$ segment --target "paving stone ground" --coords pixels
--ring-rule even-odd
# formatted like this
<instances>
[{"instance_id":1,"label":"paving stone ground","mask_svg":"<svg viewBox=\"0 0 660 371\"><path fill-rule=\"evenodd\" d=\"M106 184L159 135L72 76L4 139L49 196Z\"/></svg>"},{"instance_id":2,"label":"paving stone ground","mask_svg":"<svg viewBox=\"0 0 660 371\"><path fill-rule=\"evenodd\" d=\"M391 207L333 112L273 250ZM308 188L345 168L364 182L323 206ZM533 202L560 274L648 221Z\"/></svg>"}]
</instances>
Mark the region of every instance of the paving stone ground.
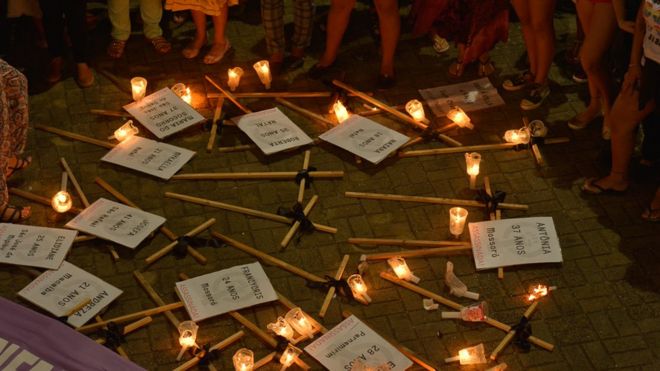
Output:
<instances>
[{"instance_id":1,"label":"paving stone ground","mask_svg":"<svg viewBox=\"0 0 660 371\"><path fill-rule=\"evenodd\" d=\"M529 212L504 212L504 217L553 216L563 249L564 263L508 268L502 281L494 271L476 272L470 255L450 257L460 278L490 304L492 316L508 324L515 324L528 304L523 297L530 286L539 282L559 287L542 301L531 322L535 335L556 345L553 353L533 347L530 353L516 352L511 345L500 356L513 370L660 369L660 254L660 230L638 218L658 183L658 173L633 164L633 183L625 196L585 196L578 189L584 178L606 172L609 144L600 139L600 124L575 133L564 123L584 106L586 87L570 81L571 70L563 62L564 51L573 46L574 14L556 13L557 63L551 68L552 94L545 106L528 114L547 123L553 136L570 136L571 143L543 148L548 165L539 169L528 151L483 152L482 174L490 176L494 189L506 191L508 201L529 204ZM167 217L167 226L181 234L211 217L217 218L215 229L318 275L334 274L343 254L351 254L349 271L354 270L361 253L396 250L392 247L363 248L346 243L349 236L436 240L448 238L447 206L349 199L344 191L361 191L445 197L469 197L462 154L387 160L379 165L356 164L353 156L326 143L312 148L311 164L321 170L345 170L344 179L315 181L305 197L317 194L321 200L312 213L313 220L339 228L338 234L312 233L281 253L277 245L288 228L284 225L165 198L164 191L189 194L272 212L295 201L297 186L289 181L164 181L99 161L107 150L31 129L28 148L35 162L13 185L43 195L54 194L59 184L59 157L66 157L90 199L110 196L92 181L100 176L146 210ZM109 136L122 120L89 114L91 108L117 110L130 101L128 80L135 75L147 77L151 91L182 81L193 88L193 105L209 118L213 104L204 94L215 90L204 82L204 73L223 80L229 66L241 65L246 71L238 91L262 91L250 65L266 56L257 5L251 3L230 21L227 32L236 52L216 66L203 65L200 59L184 61L179 52L190 32L189 25L174 31L176 51L164 56L156 55L137 33L130 39L125 57L115 62L103 56L108 25L103 21L93 33L97 82L92 88L80 90L70 76L50 89L30 97L31 123L50 125L100 139ZM420 296L377 278L385 264L372 264L366 279L374 302L367 307L335 299L323 323L329 328L340 321L342 309L356 313L379 331L440 365L461 348L482 342L491 351L505 334L486 325L441 320L439 312L424 311ZM111 317L155 306L131 274L140 269L167 303L175 300L174 283L181 272L194 276L253 261L252 257L230 247L199 249L210 261L203 267L189 257L179 260L170 255L146 268L143 259L168 242L160 233L134 251L119 248L121 261L113 262L103 243L91 242L74 246L68 260L125 291L103 316ZM414 40L404 33L397 54L397 87L374 95L394 105L419 96L415 90L454 83L445 73L456 52L437 56L427 39ZM298 170L304 158L302 150L267 157L255 151L219 154L204 151L209 133L199 126L169 138L166 142L198 151L196 156L181 172ZM373 90L379 52L368 32L369 13L362 7L355 13L337 63L345 72L344 80L360 89ZM160 315L150 326L127 336L126 350L132 360L150 370L172 369L179 349L176 330ZM476 130L449 133L464 144L497 143L505 129L521 127L520 93L500 92L507 105L471 114ZM303 279L275 267L265 266L275 288L310 313L317 314L325 293L306 287ZM496 86L518 70L525 50L518 24L513 22L508 43L497 46L492 57L499 71L490 78ZM407 260L424 287L444 295L450 295L442 280L446 257ZM218 342L242 327L226 315L201 322L200 342ZM2 267L0 274L0 295L29 306L15 294L32 279L18 268ZM272 90L319 91L328 87L297 72L276 79ZM216 365L223 370L231 370L231 354L240 347L251 347L259 358L271 351L250 332L242 340L221 353ZM284 311L282 307L267 305L240 311L263 328ZM62 226L45 206L33 205L32 225ZM287 109L281 108L310 135L319 135L325 128ZM218 145L229 146L249 142L236 128L224 128ZM323 34L317 29L305 69L313 65L323 46ZM305 99L296 102L316 112L327 113L329 99ZM373 119L403 133L414 134L410 128L385 114ZM273 100L243 100L253 111L273 107ZM483 210L470 209L469 221L484 220ZM469 67L461 81L476 78L476 68ZM309 356L303 357L315 369L323 368ZM443 147L441 143L424 143L417 148ZM227 102L224 107L231 115L239 112ZM358 100L350 100L353 110L363 108ZM328 7L319 7L319 20ZM178 310L177 317L183 319L186 312ZM442 369L459 369L455 364Z\"/></svg>"}]
</instances>

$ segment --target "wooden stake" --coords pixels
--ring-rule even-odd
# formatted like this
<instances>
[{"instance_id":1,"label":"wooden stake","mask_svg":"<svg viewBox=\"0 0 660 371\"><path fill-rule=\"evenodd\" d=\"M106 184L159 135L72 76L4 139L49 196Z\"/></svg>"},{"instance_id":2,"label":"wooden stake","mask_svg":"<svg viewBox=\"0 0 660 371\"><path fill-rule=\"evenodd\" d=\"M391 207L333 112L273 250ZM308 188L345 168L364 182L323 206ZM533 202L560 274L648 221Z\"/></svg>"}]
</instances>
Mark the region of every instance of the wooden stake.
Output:
<instances>
[{"instance_id":1,"label":"wooden stake","mask_svg":"<svg viewBox=\"0 0 660 371\"><path fill-rule=\"evenodd\" d=\"M276 355L276 352L273 352L262 358L254 363L253 370L256 370L264 366L272 361Z\"/></svg>"},{"instance_id":2,"label":"wooden stake","mask_svg":"<svg viewBox=\"0 0 660 371\"><path fill-rule=\"evenodd\" d=\"M115 144L108 142L103 141L93 138L61 129L54 127L43 125L35 124L34 126L35 128L65 137L79 141L91 144L110 149L114 149Z\"/></svg>"},{"instance_id":3,"label":"wooden stake","mask_svg":"<svg viewBox=\"0 0 660 371\"><path fill-rule=\"evenodd\" d=\"M416 120L411 117L368 95L361 92L342 82L337 80L332 80L333 84L352 93L359 98L389 113L402 121L415 126L423 130L427 130L429 122L427 118L421 122ZM443 134L436 133L437 137L446 143L453 146L462 146L461 143Z\"/></svg>"},{"instance_id":4,"label":"wooden stake","mask_svg":"<svg viewBox=\"0 0 660 371\"><path fill-rule=\"evenodd\" d=\"M324 318L328 308L335 294L336 289L334 286L329 288L320 310L319 313L319 317ZM342 260L336 273L334 277L335 280L340 280L342 277L345 269L349 261L350 255L344 255Z\"/></svg>"},{"instance_id":5,"label":"wooden stake","mask_svg":"<svg viewBox=\"0 0 660 371\"><path fill-rule=\"evenodd\" d=\"M165 303L155 290L139 271L136 270L132 273L140 285L145 290L148 295L156 305L162 306L166 305ZM178 330L178 327L180 322L177 318L172 311L168 310L163 312L168 321Z\"/></svg>"},{"instance_id":6,"label":"wooden stake","mask_svg":"<svg viewBox=\"0 0 660 371\"><path fill-rule=\"evenodd\" d=\"M335 126L334 122L324 117L304 108L282 98L277 97L276 101L281 104L301 114L318 122L320 122L326 125L326 128L330 128Z\"/></svg>"},{"instance_id":7,"label":"wooden stake","mask_svg":"<svg viewBox=\"0 0 660 371\"><path fill-rule=\"evenodd\" d=\"M38 195L17 188L9 187L9 193L34 202L40 203L49 207L51 207L51 199L49 198ZM70 207L72 208L66 212L76 215L79 214L82 210L76 207Z\"/></svg>"},{"instance_id":8,"label":"wooden stake","mask_svg":"<svg viewBox=\"0 0 660 371\"><path fill-rule=\"evenodd\" d=\"M246 145L241 145L229 147L218 147L218 152L221 153L227 153L245 151L259 148L256 145L252 144L244 144Z\"/></svg>"},{"instance_id":9,"label":"wooden stake","mask_svg":"<svg viewBox=\"0 0 660 371\"><path fill-rule=\"evenodd\" d=\"M286 248L295 234L299 229L301 225L301 221L295 220L287 233L284 237L280 244L281 248L284 249ZM303 214L307 217L317 202L319 197L314 194L303 210Z\"/></svg>"},{"instance_id":10,"label":"wooden stake","mask_svg":"<svg viewBox=\"0 0 660 371\"><path fill-rule=\"evenodd\" d=\"M412 247L435 247L458 246L471 246L470 242L452 241L443 241L421 240L384 239L372 238L361 238L353 237L348 239L348 243L356 245L378 246L381 245L393 246Z\"/></svg>"},{"instance_id":11,"label":"wooden stake","mask_svg":"<svg viewBox=\"0 0 660 371\"><path fill-rule=\"evenodd\" d=\"M129 112L100 109L90 109L90 113L98 115L124 118L130 116Z\"/></svg>"},{"instance_id":12,"label":"wooden stake","mask_svg":"<svg viewBox=\"0 0 660 371\"><path fill-rule=\"evenodd\" d=\"M256 217L290 225L296 222L292 219L279 215L248 208L211 200L170 192L165 192L165 197L176 199L202 205L240 213ZM312 223L315 229L322 232L334 234L338 232L336 228L316 223Z\"/></svg>"},{"instance_id":13,"label":"wooden stake","mask_svg":"<svg viewBox=\"0 0 660 371\"><path fill-rule=\"evenodd\" d=\"M492 144L488 144L464 146L449 148L443 148L407 151L399 152L399 157L414 157L447 154L470 152L476 151L478 152L492 150L502 150L511 149L519 144L512 143L496 143ZM545 138L545 144L557 144L569 142L571 139L564 137L558 137L554 138Z\"/></svg>"},{"instance_id":14,"label":"wooden stake","mask_svg":"<svg viewBox=\"0 0 660 371\"><path fill-rule=\"evenodd\" d=\"M413 196L390 194L367 193L357 192L345 192L345 197L394 201L416 202L421 203L461 206L472 207L480 207L482 208L486 206L484 203L477 201L457 199L441 198L433 197ZM529 209L528 205L508 203L500 203L498 206L503 209L518 210L524 211Z\"/></svg>"},{"instance_id":15,"label":"wooden stake","mask_svg":"<svg viewBox=\"0 0 660 371\"><path fill-rule=\"evenodd\" d=\"M229 346L242 338L246 334L242 331L239 331L222 341L216 344L209 348L209 351L218 351L223 349ZM176 371L184 371L188 369L193 367L199 363L200 358L196 357L193 357L183 364L173 370Z\"/></svg>"},{"instance_id":16,"label":"wooden stake","mask_svg":"<svg viewBox=\"0 0 660 371\"><path fill-rule=\"evenodd\" d=\"M92 299L88 298L87 299L78 304L74 307L69 310L64 316L65 317L69 317L73 315L84 307L92 301L90 300Z\"/></svg>"},{"instance_id":17,"label":"wooden stake","mask_svg":"<svg viewBox=\"0 0 660 371\"><path fill-rule=\"evenodd\" d=\"M112 195L118 200L126 205L137 209L141 209L141 208L100 177L96 177L94 180L98 185ZM159 229L167 238L173 241L178 238L176 234L168 228L162 225ZM193 255L194 258L197 255Z\"/></svg>"},{"instance_id":18,"label":"wooden stake","mask_svg":"<svg viewBox=\"0 0 660 371\"><path fill-rule=\"evenodd\" d=\"M96 236L88 235L80 235L76 237L75 237L73 242L76 243L86 242L88 241L97 239L97 237Z\"/></svg>"},{"instance_id":19,"label":"wooden stake","mask_svg":"<svg viewBox=\"0 0 660 371\"><path fill-rule=\"evenodd\" d=\"M224 89L209 76L205 75L206 80L208 81L216 88L227 98L233 103L241 110L245 113L251 113L252 111L240 103L233 94L228 91Z\"/></svg>"},{"instance_id":20,"label":"wooden stake","mask_svg":"<svg viewBox=\"0 0 660 371\"><path fill-rule=\"evenodd\" d=\"M93 324L83 326L75 330L82 333L87 333L95 331L111 322L114 322L119 324L132 321L146 316L150 316L164 312L173 310L178 309L184 307L184 303L180 301L178 302L172 303L157 307L141 311L128 314Z\"/></svg>"},{"instance_id":21,"label":"wooden stake","mask_svg":"<svg viewBox=\"0 0 660 371\"><path fill-rule=\"evenodd\" d=\"M282 294L280 292L276 291L277 297L278 295L278 300L283 306L289 310L300 306L295 304L291 300L287 298ZM317 321L310 315L307 313L305 313L312 323L314 327L319 328L320 332L324 334L328 332L328 329L326 328Z\"/></svg>"},{"instance_id":22,"label":"wooden stake","mask_svg":"<svg viewBox=\"0 0 660 371\"><path fill-rule=\"evenodd\" d=\"M398 279L396 276L386 272L381 272L380 275L382 278L419 294L422 296L432 299L437 302L455 310L460 311L463 307L463 306L451 300L445 298L421 287L403 280ZM484 322L502 331L507 332L511 331L511 326L507 325L489 317L488 316ZM527 339L532 343L540 347L549 351L553 351L554 345L551 344L534 336L531 336Z\"/></svg>"},{"instance_id":23,"label":"wooden stake","mask_svg":"<svg viewBox=\"0 0 660 371\"><path fill-rule=\"evenodd\" d=\"M304 199L304 194L306 186L306 179L302 178L299 185L299 189L297 198L297 202L301 204L303 204L302 203ZM311 152L310 150L306 150L304 156L304 158L302 170L308 171L311 156Z\"/></svg>"},{"instance_id":24,"label":"wooden stake","mask_svg":"<svg viewBox=\"0 0 660 371\"><path fill-rule=\"evenodd\" d=\"M328 98L332 96L332 92L245 92L241 93L232 93L237 98ZM219 93L208 93L206 97L211 99L219 97L224 95Z\"/></svg>"},{"instance_id":25,"label":"wooden stake","mask_svg":"<svg viewBox=\"0 0 660 371\"><path fill-rule=\"evenodd\" d=\"M432 362L423 358L413 351L389 337L383 335L379 333L372 327L367 324L367 322L356 316L359 319L388 342L400 351L414 362L423 368L427 370L433 371L440 370L440 368ZM346 310L342 312L342 317L347 318L354 314Z\"/></svg>"},{"instance_id":26,"label":"wooden stake","mask_svg":"<svg viewBox=\"0 0 660 371\"><path fill-rule=\"evenodd\" d=\"M299 172L289 171L287 172L247 172L225 173L197 173L179 174L175 175L170 179L179 180L248 180L259 179L282 180L294 180ZM325 179L342 178L344 175L344 171L312 171L308 173L311 178Z\"/></svg>"},{"instance_id":27,"label":"wooden stake","mask_svg":"<svg viewBox=\"0 0 660 371\"><path fill-rule=\"evenodd\" d=\"M516 334L516 330L510 330L507 334L496 347L490 355L489 358L494 361L496 360L499 354L511 341ZM525 312L523 315L525 318L529 320L534 312L537 308L539 302L535 301Z\"/></svg>"},{"instance_id":28,"label":"wooden stake","mask_svg":"<svg viewBox=\"0 0 660 371\"><path fill-rule=\"evenodd\" d=\"M216 238L229 245L255 257L267 263L278 267L289 272L299 276L308 281L325 283L326 280L295 266L285 262L250 246L214 231L210 233Z\"/></svg>"},{"instance_id":29,"label":"wooden stake","mask_svg":"<svg viewBox=\"0 0 660 371\"><path fill-rule=\"evenodd\" d=\"M486 193L491 197L493 195L489 177L485 175L484 180L484 185ZM492 211L489 216L490 220L497 220L501 219L501 213L499 209L495 209L497 210L493 213ZM502 280L503 278L504 280L504 268L502 267L498 267L497 273L498 279Z\"/></svg>"},{"instance_id":30,"label":"wooden stake","mask_svg":"<svg viewBox=\"0 0 660 371\"><path fill-rule=\"evenodd\" d=\"M147 325L151 323L153 319L151 316L147 316L137 321L131 323L125 326L124 326L122 334L126 335L137 330L138 329ZM95 340L97 343L102 345L106 343L106 340L103 338L99 338Z\"/></svg>"},{"instance_id":31,"label":"wooden stake","mask_svg":"<svg viewBox=\"0 0 660 371\"><path fill-rule=\"evenodd\" d=\"M216 104L216 109L215 107L209 138L206 149L207 152L211 152L215 146L217 133L218 123L220 119L222 112L222 108L224 101L224 97L219 97Z\"/></svg>"},{"instance_id":32,"label":"wooden stake","mask_svg":"<svg viewBox=\"0 0 660 371\"><path fill-rule=\"evenodd\" d=\"M464 254L468 254L472 252L472 246L450 246L448 247L410 250L394 252L387 252L368 254L364 254L360 257L362 261L385 260L394 257L398 257L409 258L442 255Z\"/></svg>"},{"instance_id":33,"label":"wooden stake","mask_svg":"<svg viewBox=\"0 0 660 371\"><path fill-rule=\"evenodd\" d=\"M179 241L174 241L169 244L156 252L145 259L146 264L149 265L153 263L157 260L161 258L165 255L172 251ZM205 230L211 227L216 222L216 218L211 218L188 232L183 236L188 237L192 237L197 235L201 233ZM188 245L186 249L188 253L194 256L195 253L197 253L194 248ZM206 264L207 261L205 257L202 264Z\"/></svg>"}]
</instances>

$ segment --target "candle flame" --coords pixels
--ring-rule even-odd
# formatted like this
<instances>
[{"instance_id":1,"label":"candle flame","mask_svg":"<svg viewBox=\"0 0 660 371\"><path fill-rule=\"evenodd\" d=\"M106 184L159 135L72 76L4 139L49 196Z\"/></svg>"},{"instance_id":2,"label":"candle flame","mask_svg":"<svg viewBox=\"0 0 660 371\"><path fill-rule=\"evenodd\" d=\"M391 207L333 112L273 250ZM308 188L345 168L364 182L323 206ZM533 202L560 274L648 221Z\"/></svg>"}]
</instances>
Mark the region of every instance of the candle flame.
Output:
<instances>
[{"instance_id":1,"label":"candle flame","mask_svg":"<svg viewBox=\"0 0 660 371\"><path fill-rule=\"evenodd\" d=\"M548 286L540 284L532 288L532 293L528 295L527 300L529 301L533 301L540 298L548 295L549 291L553 290L557 287L548 287Z\"/></svg>"},{"instance_id":2,"label":"candle flame","mask_svg":"<svg viewBox=\"0 0 660 371\"><path fill-rule=\"evenodd\" d=\"M63 213L69 211L72 206L72 200L70 194L63 190L55 194L51 201L51 205L55 211L59 213Z\"/></svg>"},{"instance_id":3,"label":"candle flame","mask_svg":"<svg viewBox=\"0 0 660 371\"><path fill-rule=\"evenodd\" d=\"M190 105L192 100L192 98L191 89L188 87L186 87L185 92L181 98L188 104Z\"/></svg>"},{"instance_id":4,"label":"candle flame","mask_svg":"<svg viewBox=\"0 0 660 371\"><path fill-rule=\"evenodd\" d=\"M179 342L182 347L186 347L187 348L191 347L195 345L195 337L191 331L184 331L181 335L179 339Z\"/></svg>"},{"instance_id":5,"label":"candle flame","mask_svg":"<svg viewBox=\"0 0 660 371\"><path fill-rule=\"evenodd\" d=\"M337 100L333 105L333 109L336 116L338 122L341 123L348 119L350 115L347 109L340 100Z\"/></svg>"},{"instance_id":6,"label":"candle flame","mask_svg":"<svg viewBox=\"0 0 660 371\"><path fill-rule=\"evenodd\" d=\"M423 106L421 102L415 99L414 100L410 100L405 106L406 111L412 116L414 120L418 121L422 121L426 119L425 114Z\"/></svg>"},{"instance_id":7,"label":"candle flame","mask_svg":"<svg viewBox=\"0 0 660 371\"><path fill-rule=\"evenodd\" d=\"M474 127L469 116L458 106L451 110L447 113L447 117L460 127L463 128L467 128L471 129Z\"/></svg>"}]
</instances>

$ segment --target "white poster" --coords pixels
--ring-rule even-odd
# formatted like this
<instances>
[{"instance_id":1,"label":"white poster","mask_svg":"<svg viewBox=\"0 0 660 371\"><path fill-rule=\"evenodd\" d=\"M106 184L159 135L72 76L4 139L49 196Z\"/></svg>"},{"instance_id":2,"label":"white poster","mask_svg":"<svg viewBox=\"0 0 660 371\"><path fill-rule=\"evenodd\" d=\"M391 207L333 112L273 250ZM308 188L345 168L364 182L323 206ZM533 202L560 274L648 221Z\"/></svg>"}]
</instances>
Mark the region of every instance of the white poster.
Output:
<instances>
[{"instance_id":1,"label":"white poster","mask_svg":"<svg viewBox=\"0 0 660 371\"><path fill-rule=\"evenodd\" d=\"M358 362L374 367L386 365L391 371L403 371L412 366L412 361L355 316L350 316L303 349L329 370L335 370L350 371L353 365Z\"/></svg>"},{"instance_id":2,"label":"white poster","mask_svg":"<svg viewBox=\"0 0 660 371\"><path fill-rule=\"evenodd\" d=\"M246 133L255 144L267 155L274 153L312 143L311 138L283 113L277 108L273 108L262 111L251 113L238 117L232 119L242 131Z\"/></svg>"},{"instance_id":3,"label":"white poster","mask_svg":"<svg viewBox=\"0 0 660 371\"><path fill-rule=\"evenodd\" d=\"M85 324L120 295L122 291L97 277L65 261L58 270L51 270L43 273L27 286L19 292L20 296L58 317L68 316L67 323L77 328ZM76 312L70 313L77 308L79 308Z\"/></svg>"},{"instance_id":4,"label":"white poster","mask_svg":"<svg viewBox=\"0 0 660 371\"><path fill-rule=\"evenodd\" d=\"M192 320L196 322L215 316L232 311L272 301L277 300L277 295L260 263L256 262L250 264L237 266L200 276L176 283L177 292L184 304L186 309Z\"/></svg>"},{"instance_id":5,"label":"white poster","mask_svg":"<svg viewBox=\"0 0 660 371\"><path fill-rule=\"evenodd\" d=\"M469 228L475 262L477 270L516 265L540 263L551 263L562 262L562 254L553 221L551 217L532 217L479 222L475 223L469 223Z\"/></svg>"},{"instance_id":6,"label":"white poster","mask_svg":"<svg viewBox=\"0 0 660 371\"><path fill-rule=\"evenodd\" d=\"M424 98L431 109L436 116L445 116L449 110L453 109L455 106L459 106L466 112L476 111L497 106L504 105L505 103L495 87L491 83L487 76L480 79L462 83L451 85L419 90L420 95Z\"/></svg>"},{"instance_id":7,"label":"white poster","mask_svg":"<svg viewBox=\"0 0 660 371\"><path fill-rule=\"evenodd\" d=\"M123 107L127 111L133 116L145 127L160 139L161 139L205 120L205 118L168 88L165 88L145 97L141 101L131 103Z\"/></svg>"},{"instance_id":8,"label":"white poster","mask_svg":"<svg viewBox=\"0 0 660 371\"><path fill-rule=\"evenodd\" d=\"M65 258L77 234L77 231L15 224L0 223L0 263L37 267L51 269L57 269Z\"/></svg>"},{"instance_id":9,"label":"white poster","mask_svg":"<svg viewBox=\"0 0 660 371\"><path fill-rule=\"evenodd\" d=\"M408 141L408 137L371 120L358 115L351 115L347 120L322 134L318 137L363 158L372 163L377 164Z\"/></svg>"},{"instance_id":10,"label":"white poster","mask_svg":"<svg viewBox=\"0 0 660 371\"><path fill-rule=\"evenodd\" d=\"M133 135L132 137L120 143L107 153L101 160L112 163L149 174L164 179L169 179L177 172L194 156L195 152L183 148Z\"/></svg>"},{"instance_id":11,"label":"white poster","mask_svg":"<svg viewBox=\"0 0 660 371\"><path fill-rule=\"evenodd\" d=\"M133 249L139 245L143 240L157 228L165 222L165 218L157 215L102 198L95 202L66 224L66 227L79 230Z\"/></svg>"}]
</instances>

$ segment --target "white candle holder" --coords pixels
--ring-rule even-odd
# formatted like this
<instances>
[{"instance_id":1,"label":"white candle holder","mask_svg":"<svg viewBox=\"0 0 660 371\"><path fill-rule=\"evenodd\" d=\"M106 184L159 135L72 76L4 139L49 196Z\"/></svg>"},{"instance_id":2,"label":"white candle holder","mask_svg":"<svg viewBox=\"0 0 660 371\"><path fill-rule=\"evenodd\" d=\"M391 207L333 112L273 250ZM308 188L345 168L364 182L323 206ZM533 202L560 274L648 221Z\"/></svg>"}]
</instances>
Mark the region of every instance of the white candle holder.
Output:
<instances>
[{"instance_id":1,"label":"white candle holder","mask_svg":"<svg viewBox=\"0 0 660 371\"><path fill-rule=\"evenodd\" d=\"M61 181L60 191L55 194L51 200L51 205L54 210L59 213L64 213L70 210L73 205L73 201L71 195L67 192L67 188L68 176L66 172L62 172Z\"/></svg>"},{"instance_id":2,"label":"white candle holder","mask_svg":"<svg viewBox=\"0 0 660 371\"><path fill-rule=\"evenodd\" d=\"M282 366L281 370L285 369L291 366L299 356L302 352L302 350L289 343L280 358L280 362Z\"/></svg>"},{"instance_id":3,"label":"white candle holder","mask_svg":"<svg viewBox=\"0 0 660 371\"><path fill-rule=\"evenodd\" d=\"M458 238L463 233L468 213L466 209L459 207L454 207L449 210L449 229L451 234Z\"/></svg>"},{"instance_id":4,"label":"white candle holder","mask_svg":"<svg viewBox=\"0 0 660 371\"><path fill-rule=\"evenodd\" d=\"M277 335L281 336L290 341L294 338L294 330L284 317L279 316L276 321L267 325L267 328Z\"/></svg>"},{"instance_id":5,"label":"white candle holder","mask_svg":"<svg viewBox=\"0 0 660 371\"><path fill-rule=\"evenodd\" d=\"M444 359L446 363L449 363L459 361L461 365L483 364L487 362L485 357L485 353L483 343L473 347L466 348L459 350L459 354L460 355Z\"/></svg>"},{"instance_id":6,"label":"white candle holder","mask_svg":"<svg viewBox=\"0 0 660 371\"><path fill-rule=\"evenodd\" d=\"M254 367L254 353L249 349L245 348L241 348L234 354L232 358L235 371L252 371Z\"/></svg>"},{"instance_id":7,"label":"white candle holder","mask_svg":"<svg viewBox=\"0 0 660 371\"><path fill-rule=\"evenodd\" d=\"M473 129L474 127L469 117L460 107L457 106L451 110L447 114L447 118L448 118L457 125L462 128L466 128Z\"/></svg>"},{"instance_id":8,"label":"white candle holder","mask_svg":"<svg viewBox=\"0 0 660 371\"><path fill-rule=\"evenodd\" d=\"M147 80L142 77L135 77L130 80L131 84L132 92L132 96L134 101L139 101L145 97L146 93L147 84Z\"/></svg>"},{"instance_id":9,"label":"white candle holder","mask_svg":"<svg viewBox=\"0 0 660 371\"><path fill-rule=\"evenodd\" d=\"M480 154L475 152L470 153L465 153L466 167L467 174L469 175L469 189L476 189L476 179L480 171L480 163L482 158Z\"/></svg>"},{"instance_id":10,"label":"white candle holder","mask_svg":"<svg viewBox=\"0 0 660 371\"><path fill-rule=\"evenodd\" d=\"M414 275L409 268L405 260L401 257L394 257L387 260L388 263L392 269L399 279L401 279L415 283L419 283L420 278Z\"/></svg>"},{"instance_id":11,"label":"white candle holder","mask_svg":"<svg viewBox=\"0 0 660 371\"><path fill-rule=\"evenodd\" d=\"M255 63L253 67L257 73L260 80L264 85L266 89L270 89L272 80L271 72L269 66L269 62L266 60L262 60Z\"/></svg>"},{"instance_id":12,"label":"white candle holder","mask_svg":"<svg viewBox=\"0 0 660 371\"><path fill-rule=\"evenodd\" d=\"M120 142L122 142L139 133L139 127L135 126L133 120L129 120L126 122L114 132L114 138Z\"/></svg>"},{"instance_id":13,"label":"white candle holder","mask_svg":"<svg viewBox=\"0 0 660 371\"><path fill-rule=\"evenodd\" d=\"M353 274L347 278L347 282L352 291L353 295L357 297L361 298L368 303L372 301L370 297L368 296L367 291L367 287L361 275L357 274Z\"/></svg>"},{"instance_id":14,"label":"white candle holder","mask_svg":"<svg viewBox=\"0 0 660 371\"><path fill-rule=\"evenodd\" d=\"M420 122L425 121L426 119L424 108L422 103L418 99L414 99L407 102L405 106L405 109L414 120Z\"/></svg>"},{"instance_id":15,"label":"white candle holder","mask_svg":"<svg viewBox=\"0 0 660 371\"><path fill-rule=\"evenodd\" d=\"M244 73L243 69L239 67L236 67L228 69L228 81L227 83L230 89L230 91L235 91L238 86L239 86L241 77Z\"/></svg>"},{"instance_id":16,"label":"white candle holder","mask_svg":"<svg viewBox=\"0 0 660 371\"><path fill-rule=\"evenodd\" d=\"M288 322L295 331L304 336L311 338L313 338L314 330L312 322L300 307L296 307L287 312L285 316L286 321Z\"/></svg>"},{"instance_id":17,"label":"white candle holder","mask_svg":"<svg viewBox=\"0 0 660 371\"><path fill-rule=\"evenodd\" d=\"M529 130L525 128L522 128L517 130L507 130L504 135L504 140L509 143L520 144L529 144L531 137Z\"/></svg>"},{"instance_id":18,"label":"white candle holder","mask_svg":"<svg viewBox=\"0 0 660 371\"><path fill-rule=\"evenodd\" d=\"M179 334L180 332L179 343L182 348L179 353L177 357L177 361L179 361L183 355L186 350L190 348L195 347L197 334L199 327L195 322L191 321L183 321L179 323L178 328Z\"/></svg>"}]
</instances>

